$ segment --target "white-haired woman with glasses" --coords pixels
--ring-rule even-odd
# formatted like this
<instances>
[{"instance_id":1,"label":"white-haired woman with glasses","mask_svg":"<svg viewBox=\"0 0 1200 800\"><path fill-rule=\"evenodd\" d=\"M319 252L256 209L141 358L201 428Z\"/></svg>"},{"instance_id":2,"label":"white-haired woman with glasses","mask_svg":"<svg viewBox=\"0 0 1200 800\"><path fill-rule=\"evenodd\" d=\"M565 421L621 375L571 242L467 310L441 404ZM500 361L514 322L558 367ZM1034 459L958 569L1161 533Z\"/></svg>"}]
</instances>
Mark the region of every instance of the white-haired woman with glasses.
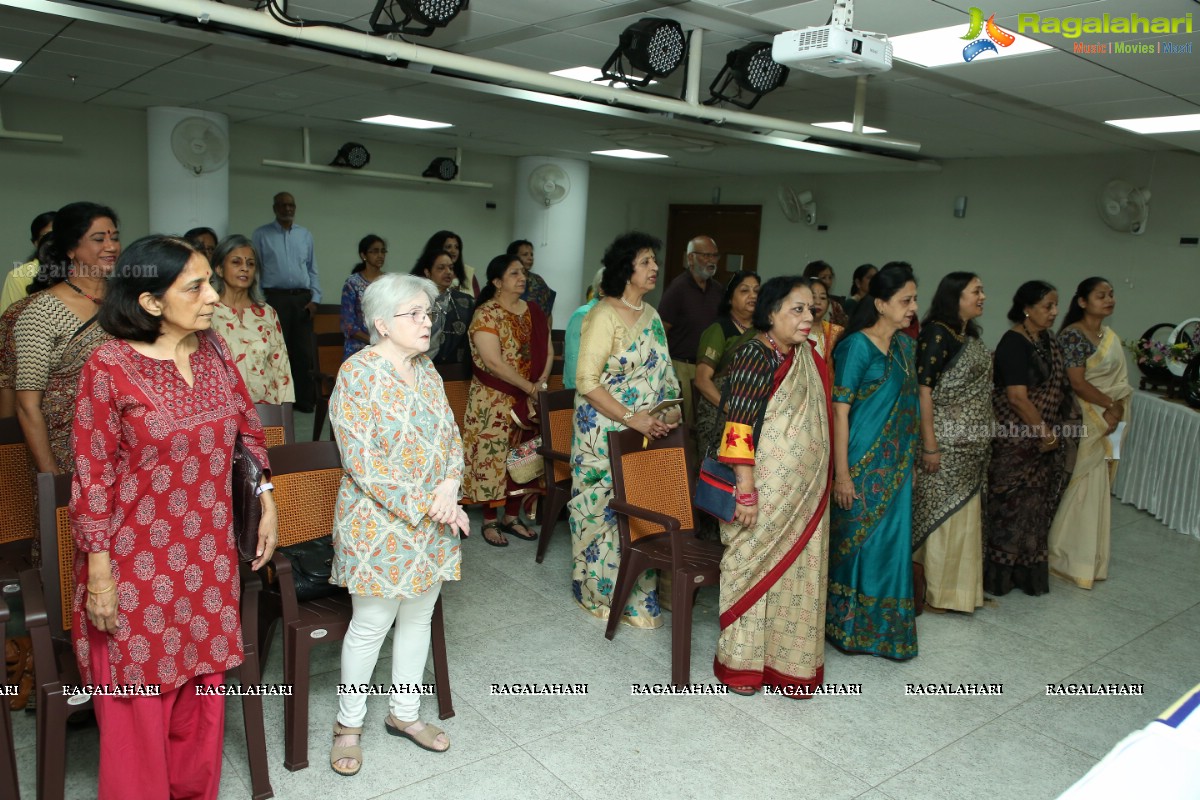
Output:
<instances>
[{"instance_id":1,"label":"white-haired woman with glasses","mask_svg":"<svg viewBox=\"0 0 1200 800\"><path fill-rule=\"evenodd\" d=\"M258 279L257 255L250 239L234 233L220 242L212 254L212 285L221 297L213 312L212 327L226 342L254 403L277 404L295 401L295 389L292 383L290 362L277 313L265 300Z\"/></svg>"},{"instance_id":2,"label":"white-haired woman with glasses","mask_svg":"<svg viewBox=\"0 0 1200 800\"><path fill-rule=\"evenodd\" d=\"M439 375L426 353L437 313L432 307L438 291L429 280L409 275L385 274L364 292L363 307L372 345L347 358L340 369L330 403L330 418L345 472L339 492L333 527L334 551L332 582L350 590L354 614L341 651L341 683L368 684L388 630L394 628L390 684L401 688L421 684L430 640L430 619L443 581L460 579L460 536L468 535L467 515L459 504L463 464L462 442ZM366 694L341 694L330 760L333 770L343 775L356 775L364 761L359 741L366 714ZM384 729L434 753L447 750L451 742L442 730L419 720L420 693L393 690Z\"/></svg>"}]
</instances>

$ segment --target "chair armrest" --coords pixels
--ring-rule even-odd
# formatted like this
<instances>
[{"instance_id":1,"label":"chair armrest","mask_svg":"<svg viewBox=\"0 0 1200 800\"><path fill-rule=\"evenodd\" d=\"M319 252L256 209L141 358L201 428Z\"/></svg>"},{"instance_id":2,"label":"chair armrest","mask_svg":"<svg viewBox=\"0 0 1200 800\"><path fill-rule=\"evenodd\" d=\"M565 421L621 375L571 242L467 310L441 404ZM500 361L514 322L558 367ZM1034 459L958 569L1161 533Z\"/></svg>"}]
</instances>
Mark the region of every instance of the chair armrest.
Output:
<instances>
[{"instance_id":1,"label":"chair armrest","mask_svg":"<svg viewBox=\"0 0 1200 800\"><path fill-rule=\"evenodd\" d=\"M551 460L569 464L571 460L570 454L555 450L544 445L536 450L537 454L542 456Z\"/></svg>"},{"instance_id":2,"label":"chair armrest","mask_svg":"<svg viewBox=\"0 0 1200 800\"><path fill-rule=\"evenodd\" d=\"M271 565L275 572L275 579L277 583L281 602L281 617L285 626L299 618L299 609L296 594L291 562L277 549L272 556Z\"/></svg>"},{"instance_id":3,"label":"chair armrest","mask_svg":"<svg viewBox=\"0 0 1200 800\"><path fill-rule=\"evenodd\" d=\"M639 507L620 500L612 499L608 505L616 512L661 525L670 533L676 533L681 529L679 520L671 516Z\"/></svg>"},{"instance_id":4,"label":"chair armrest","mask_svg":"<svg viewBox=\"0 0 1200 800\"><path fill-rule=\"evenodd\" d=\"M48 626L48 618L40 575L36 569L30 569L21 573L19 578L25 611L25 624L27 628L44 627Z\"/></svg>"},{"instance_id":5,"label":"chair armrest","mask_svg":"<svg viewBox=\"0 0 1200 800\"><path fill-rule=\"evenodd\" d=\"M0 596L0 641L4 641L4 627L11 616L7 605L2 596Z\"/></svg>"}]
</instances>

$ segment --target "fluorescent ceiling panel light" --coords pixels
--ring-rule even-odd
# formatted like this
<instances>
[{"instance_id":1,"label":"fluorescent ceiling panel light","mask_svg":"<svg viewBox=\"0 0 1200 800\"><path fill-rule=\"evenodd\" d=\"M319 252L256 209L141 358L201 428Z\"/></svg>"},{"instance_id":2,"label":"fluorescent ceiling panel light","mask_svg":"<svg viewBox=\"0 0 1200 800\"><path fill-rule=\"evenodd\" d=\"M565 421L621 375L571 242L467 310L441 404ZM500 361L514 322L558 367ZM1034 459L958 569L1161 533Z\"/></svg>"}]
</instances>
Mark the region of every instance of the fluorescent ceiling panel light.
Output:
<instances>
[{"instance_id":1,"label":"fluorescent ceiling panel light","mask_svg":"<svg viewBox=\"0 0 1200 800\"><path fill-rule=\"evenodd\" d=\"M838 121L834 122L823 122L811 123L815 126L846 132L853 132L853 123L845 121ZM875 134L886 133L886 130L864 125L862 129L862 133L867 134Z\"/></svg>"},{"instance_id":2,"label":"fluorescent ceiling panel light","mask_svg":"<svg viewBox=\"0 0 1200 800\"><path fill-rule=\"evenodd\" d=\"M646 159L667 158L667 155L629 149L614 149L612 150L592 151L592 154L599 155L630 159Z\"/></svg>"},{"instance_id":3,"label":"fluorescent ceiling panel light","mask_svg":"<svg viewBox=\"0 0 1200 800\"><path fill-rule=\"evenodd\" d=\"M1155 134L1200 131L1200 114L1181 115L1113 120L1106 121L1107 124L1122 128L1139 134Z\"/></svg>"},{"instance_id":4,"label":"fluorescent ceiling panel light","mask_svg":"<svg viewBox=\"0 0 1200 800\"><path fill-rule=\"evenodd\" d=\"M453 127L452 124L406 117L390 114L364 118L360 121L368 123L416 129L433 129Z\"/></svg>"},{"instance_id":5,"label":"fluorescent ceiling panel light","mask_svg":"<svg viewBox=\"0 0 1200 800\"><path fill-rule=\"evenodd\" d=\"M961 38L967 30L967 22L958 25L897 36L888 36L893 48L893 58L930 68L966 63L963 54L964 49L970 42ZM1006 30L1004 31L1015 37L1015 42L1006 47L997 47L995 52L985 52L976 57L975 61L990 60L1051 50L1051 46Z\"/></svg>"},{"instance_id":6,"label":"fluorescent ceiling panel light","mask_svg":"<svg viewBox=\"0 0 1200 800\"><path fill-rule=\"evenodd\" d=\"M568 78L585 82L594 82L603 76L603 72L598 68L587 66L580 66L572 68L560 70L548 73L555 76ZM618 89L624 89L629 88L627 84L620 82L614 82L611 88ZM648 85L653 85L659 82L651 79ZM601 81L601 86L605 83Z\"/></svg>"},{"instance_id":7,"label":"fluorescent ceiling panel light","mask_svg":"<svg viewBox=\"0 0 1200 800\"><path fill-rule=\"evenodd\" d=\"M20 67L23 62L19 60L0 58L0 72L9 73L15 72Z\"/></svg>"}]
</instances>

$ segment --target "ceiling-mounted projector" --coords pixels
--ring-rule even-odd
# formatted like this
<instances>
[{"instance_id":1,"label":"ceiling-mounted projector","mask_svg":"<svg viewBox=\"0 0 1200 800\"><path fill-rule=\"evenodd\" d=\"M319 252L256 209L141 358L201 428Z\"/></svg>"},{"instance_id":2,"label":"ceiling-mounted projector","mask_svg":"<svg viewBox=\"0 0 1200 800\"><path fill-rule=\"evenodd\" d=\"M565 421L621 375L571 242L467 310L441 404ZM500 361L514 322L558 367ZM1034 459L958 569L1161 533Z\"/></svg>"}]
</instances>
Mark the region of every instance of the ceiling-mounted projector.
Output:
<instances>
[{"instance_id":1,"label":"ceiling-mounted projector","mask_svg":"<svg viewBox=\"0 0 1200 800\"><path fill-rule=\"evenodd\" d=\"M834 7L828 23L824 26L785 32L774 37L772 48L772 60L791 68L827 77L838 77L874 74L889 71L892 65L892 46L885 35L853 30L853 0L834 0Z\"/></svg>"},{"instance_id":2,"label":"ceiling-mounted projector","mask_svg":"<svg viewBox=\"0 0 1200 800\"><path fill-rule=\"evenodd\" d=\"M885 37L830 25L782 33L775 36L772 46L772 60L790 68L827 77L838 77L877 74L890 70L892 66L892 45Z\"/></svg>"}]
</instances>

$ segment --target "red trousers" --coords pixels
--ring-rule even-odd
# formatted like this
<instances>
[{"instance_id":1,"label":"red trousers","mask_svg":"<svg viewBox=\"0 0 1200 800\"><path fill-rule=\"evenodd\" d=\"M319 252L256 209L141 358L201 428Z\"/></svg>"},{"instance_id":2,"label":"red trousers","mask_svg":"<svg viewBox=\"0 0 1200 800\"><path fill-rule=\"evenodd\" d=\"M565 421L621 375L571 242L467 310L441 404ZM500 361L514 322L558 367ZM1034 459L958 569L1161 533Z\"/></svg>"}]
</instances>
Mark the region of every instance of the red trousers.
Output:
<instances>
[{"instance_id":1,"label":"red trousers","mask_svg":"<svg viewBox=\"0 0 1200 800\"><path fill-rule=\"evenodd\" d=\"M223 673L201 675L158 697L122 697L94 696L93 703L100 731L100 760L98 800L215 800L218 795L221 771L225 699L222 695L201 696L196 693L197 686L214 686L223 683ZM106 635L89 626L91 667L94 681L101 682L110 674Z\"/></svg>"}]
</instances>

